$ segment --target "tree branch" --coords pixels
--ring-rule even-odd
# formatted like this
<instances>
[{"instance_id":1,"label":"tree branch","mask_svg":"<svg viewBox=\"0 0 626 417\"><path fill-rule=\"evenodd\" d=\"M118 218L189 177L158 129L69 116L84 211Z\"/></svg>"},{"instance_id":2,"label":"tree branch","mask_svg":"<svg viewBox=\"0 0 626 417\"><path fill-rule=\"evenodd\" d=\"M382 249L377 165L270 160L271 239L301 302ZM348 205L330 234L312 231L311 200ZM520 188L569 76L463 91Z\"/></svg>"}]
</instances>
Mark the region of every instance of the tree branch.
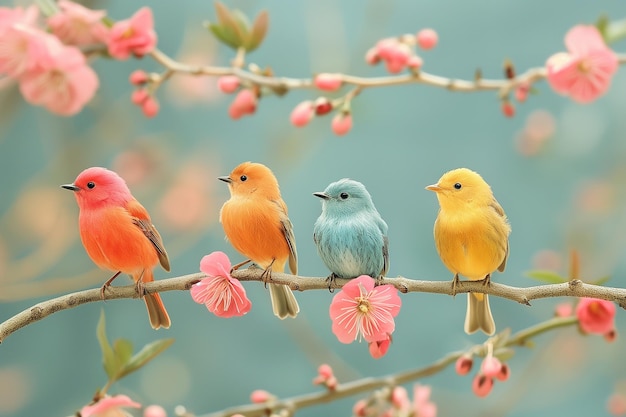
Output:
<instances>
[{"instance_id":1,"label":"tree branch","mask_svg":"<svg viewBox=\"0 0 626 417\"><path fill-rule=\"evenodd\" d=\"M382 87L411 84L423 84L460 92L498 91L500 96L504 97L517 86L525 83L532 84L545 78L547 74L544 67L529 68L528 70L510 79L486 79L480 78L473 80L454 79L432 74L422 71L392 76L368 77L362 77L346 74L337 74L344 84L363 88ZM175 60L156 48L150 55L154 60L172 72L200 76L212 76L235 75L245 82L275 90L284 91L294 89L316 89L312 78L297 78L266 76L235 67L203 66L188 65ZM617 54L620 65L626 64L626 54Z\"/></svg>"},{"instance_id":2,"label":"tree branch","mask_svg":"<svg viewBox=\"0 0 626 417\"><path fill-rule=\"evenodd\" d=\"M368 377L345 383L338 384L334 390L329 390L297 396L280 400L280 399L258 404L252 404L235 407L204 415L203 417L226 417L241 413L247 417L258 417L281 414L276 412L284 409L289 411L288 415L293 415L295 410L333 401L358 394L383 388L389 388L389 396L393 387L438 373L455 362L460 357L468 352L481 356L485 356L483 351L486 345L500 338L506 338L500 347L526 346L528 340L541 334L558 328L570 326L577 323L577 317L557 317L538 324L507 337L509 330L507 329L488 339L485 343L474 346L465 351L459 351L450 353L428 366L416 369L380 377Z\"/></svg>"},{"instance_id":3,"label":"tree branch","mask_svg":"<svg viewBox=\"0 0 626 417\"><path fill-rule=\"evenodd\" d=\"M557 297L591 297L615 302L626 310L626 289L600 286L586 283L579 280L573 280L565 283L521 288L492 282L488 287L481 281L461 281L456 287L456 293L479 292L512 300L530 306L530 300ZM70 309L86 303L101 301L100 288L96 288L72 293L39 303L19 313L0 324L0 343L17 330L59 311ZM434 281L416 280L400 277L396 278L384 278L380 283L394 285L400 292L423 292L450 295L455 295L452 290L451 281ZM328 284L325 277L306 277L274 272L272 276L272 282L289 286L293 291L320 290L328 290ZM146 283L144 287L148 293L190 289L193 284L206 277L204 273L197 273ZM105 300L128 298L139 298L134 285L117 287L109 286L105 293ZM234 271L232 276L241 281L263 281L261 268L249 268L242 270ZM350 280L337 278L333 288L340 288Z\"/></svg>"}]
</instances>

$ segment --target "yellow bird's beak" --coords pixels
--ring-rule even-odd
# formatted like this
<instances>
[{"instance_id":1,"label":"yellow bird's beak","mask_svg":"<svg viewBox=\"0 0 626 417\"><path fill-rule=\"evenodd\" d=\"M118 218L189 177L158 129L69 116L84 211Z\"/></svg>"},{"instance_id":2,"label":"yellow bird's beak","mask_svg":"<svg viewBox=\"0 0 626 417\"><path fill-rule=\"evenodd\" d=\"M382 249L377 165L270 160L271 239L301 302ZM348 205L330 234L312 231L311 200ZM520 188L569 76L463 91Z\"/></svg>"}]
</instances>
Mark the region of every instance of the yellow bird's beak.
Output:
<instances>
[{"instance_id":1,"label":"yellow bird's beak","mask_svg":"<svg viewBox=\"0 0 626 417\"><path fill-rule=\"evenodd\" d=\"M442 188L437 184L432 184L434 185L430 185L424 188L427 190L429 190L434 192L438 192L442 191Z\"/></svg>"}]
</instances>

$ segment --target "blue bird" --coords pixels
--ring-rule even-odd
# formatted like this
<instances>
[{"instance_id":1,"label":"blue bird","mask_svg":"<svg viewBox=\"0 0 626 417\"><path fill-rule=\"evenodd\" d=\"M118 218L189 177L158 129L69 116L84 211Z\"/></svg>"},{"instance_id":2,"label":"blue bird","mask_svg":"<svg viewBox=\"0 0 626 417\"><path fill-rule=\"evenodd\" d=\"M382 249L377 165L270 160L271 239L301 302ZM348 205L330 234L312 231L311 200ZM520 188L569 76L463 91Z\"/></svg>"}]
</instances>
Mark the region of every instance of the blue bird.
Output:
<instances>
[{"instance_id":1,"label":"blue bird","mask_svg":"<svg viewBox=\"0 0 626 417\"><path fill-rule=\"evenodd\" d=\"M332 288L335 278L342 278L351 279L363 275L371 276L378 281L387 273L389 266L389 258L387 233L388 227L376 209L369 193L362 183L348 179L342 179L331 184L322 192L313 193L313 195L322 199L322 212L314 226L314 240L319 256L331 272L329 278L329 288Z\"/></svg>"}]
</instances>

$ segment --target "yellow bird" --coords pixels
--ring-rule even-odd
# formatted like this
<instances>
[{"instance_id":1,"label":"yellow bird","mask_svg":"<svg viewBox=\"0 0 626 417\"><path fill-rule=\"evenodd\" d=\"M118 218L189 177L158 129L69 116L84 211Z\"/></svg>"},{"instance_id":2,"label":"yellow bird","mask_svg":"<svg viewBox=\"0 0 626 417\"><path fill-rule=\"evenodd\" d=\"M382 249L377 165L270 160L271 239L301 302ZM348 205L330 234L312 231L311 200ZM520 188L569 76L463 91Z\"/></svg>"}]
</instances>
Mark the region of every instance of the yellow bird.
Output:
<instances>
[{"instance_id":1,"label":"yellow bird","mask_svg":"<svg viewBox=\"0 0 626 417\"><path fill-rule=\"evenodd\" d=\"M440 208L434 227L434 239L438 253L443 263L454 274L453 288L456 288L460 274L473 281L485 279L485 285L489 285L491 273L496 270L504 272L509 251L508 239L511 229L506 214L495 198L490 187L479 174L466 168L459 168L445 173L436 183L425 188L436 193ZM495 334L495 325L486 293L469 293L467 310L464 327L465 332L470 334L480 329L489 336Z\"/></svg>"}]
</instances>

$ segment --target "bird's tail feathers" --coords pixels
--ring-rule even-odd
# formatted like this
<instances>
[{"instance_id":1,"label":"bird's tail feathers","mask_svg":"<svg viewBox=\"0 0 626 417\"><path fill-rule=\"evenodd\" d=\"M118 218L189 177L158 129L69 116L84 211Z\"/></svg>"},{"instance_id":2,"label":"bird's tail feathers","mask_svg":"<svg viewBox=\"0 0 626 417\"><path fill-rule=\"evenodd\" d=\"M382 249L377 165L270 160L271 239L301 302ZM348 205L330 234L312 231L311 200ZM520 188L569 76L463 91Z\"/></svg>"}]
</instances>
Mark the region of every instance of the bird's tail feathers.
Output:
<instances>
[{"instance_id":1,"label":"bird's tail feathers","mask_svg":"<svg viewBox=\"0 0 626 417\"><path fill-rule=\"evenodd\" d=\"M162 327L166 329L171 326L171 321L163 303L159 293L146 293L143 297L147 308L151 327L156 330ZM153 272L151 268L146 268L143 273L136 276L133 274L133 279L137 282L140 278L142 283L154 281Z\"/></svg>"},{"instance_id":2,"label":"bird's tail feathers","mask_svg":"<svg viewBox=\"0 0 626 417\"><path fill-rule=\"evenodd\" d=\"M281 319L289 317L295 318L299 311L299 306L293 293L289 287L285 285L273 284L268 284L274 314Z\"/></svg>"},{"instance_id":3,"label":"bird's tail feathers","mask_svg":"<svg viewBox=\"0 0 626 417\"><path fill-rule=\"evenodd\" d=\"M467 334L472 334L478 330L482 330L486 334L490 336L495 333L495 323L491 312L487 294L477 293L476 294L468 293L468 300L466 316L464 325L464 329Z\"/></svg>"}]
</instances>

